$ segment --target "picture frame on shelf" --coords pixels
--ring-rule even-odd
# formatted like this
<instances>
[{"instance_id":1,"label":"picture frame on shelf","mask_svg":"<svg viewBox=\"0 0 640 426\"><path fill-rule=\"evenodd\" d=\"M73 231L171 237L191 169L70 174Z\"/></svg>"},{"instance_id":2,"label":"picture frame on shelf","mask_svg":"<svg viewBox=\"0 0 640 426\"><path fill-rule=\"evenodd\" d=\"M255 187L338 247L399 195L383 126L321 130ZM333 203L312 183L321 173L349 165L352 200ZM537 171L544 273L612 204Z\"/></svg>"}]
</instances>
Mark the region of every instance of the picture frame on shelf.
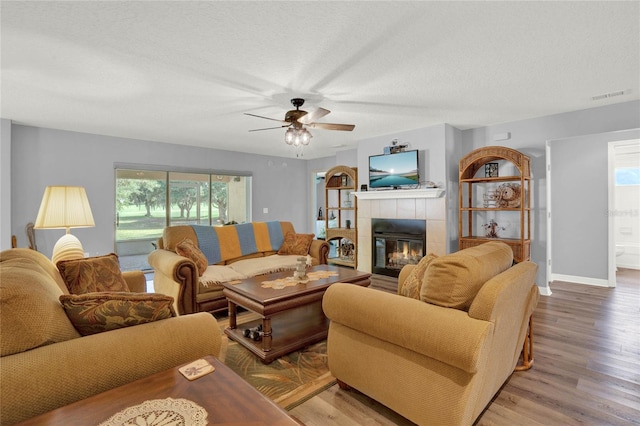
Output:
<instances>
[{"instance_id":1,"label":"picture frame on shelf","mask_svg":"<svg viewBox=\"0 0 640 426\"><path fill-rule=\"evenodd\" d=\"M341 186L345 187L348 186L348 176L345 174L344 173L341 177Z\"/></svg>"},{"instance_id":2,"label":"picture frame on shelf","mask_svg":"<svg viewBox=\"0 0 640 426\"><path fill-rule=\"evenodd\" d=\"M494 162L490 162L485 164L485 177L499 177L499 163Z\"/></svg>"}]
</instances>

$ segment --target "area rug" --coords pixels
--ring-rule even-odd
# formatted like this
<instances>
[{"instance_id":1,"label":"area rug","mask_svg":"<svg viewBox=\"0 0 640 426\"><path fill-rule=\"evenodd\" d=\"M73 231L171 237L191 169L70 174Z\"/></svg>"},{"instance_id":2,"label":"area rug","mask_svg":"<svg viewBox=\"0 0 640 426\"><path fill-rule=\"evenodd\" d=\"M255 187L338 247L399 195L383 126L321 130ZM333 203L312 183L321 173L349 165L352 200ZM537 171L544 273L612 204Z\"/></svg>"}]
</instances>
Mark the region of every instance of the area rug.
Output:
<instances>
[{"instance_id":1,"label":"area rug","mask_svg":"<svg viewBox=\"0 0 640 426\"><path fill-rule=\"evenodd\" d=\"M268 364L263 364L257 357L242 346L226 337L223 331L228 325L227 317L218 320L222 334L222 346L219 358L229 367L260 392L271 399L284 409L289 410L336 384L336 379L330 374L327 362L326 340L317 343L279 358ZM246 312L238 315L238 325L259 318L256 314Z\"/></svg>"}]
</instances>

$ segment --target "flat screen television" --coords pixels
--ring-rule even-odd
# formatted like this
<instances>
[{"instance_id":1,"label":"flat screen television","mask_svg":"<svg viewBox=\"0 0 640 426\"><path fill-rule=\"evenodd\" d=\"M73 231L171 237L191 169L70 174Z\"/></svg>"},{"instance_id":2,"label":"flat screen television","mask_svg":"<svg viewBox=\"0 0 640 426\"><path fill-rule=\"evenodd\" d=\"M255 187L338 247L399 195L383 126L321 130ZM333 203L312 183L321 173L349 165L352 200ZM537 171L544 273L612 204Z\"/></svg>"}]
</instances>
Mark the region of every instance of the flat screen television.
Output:
<instances>
[{"instance_id":1,"label":"flat screen television","mask_svg":"<svg viewBox=\"0 0 640 426\"><path fill-rule=\"evenodd\" d=\"M419 183L419 169L418 150L412 150L392 154L369 156L369 187L372 189L380 189L399 188L411 186L417 186Z\"/></svg>"}]
</instances>

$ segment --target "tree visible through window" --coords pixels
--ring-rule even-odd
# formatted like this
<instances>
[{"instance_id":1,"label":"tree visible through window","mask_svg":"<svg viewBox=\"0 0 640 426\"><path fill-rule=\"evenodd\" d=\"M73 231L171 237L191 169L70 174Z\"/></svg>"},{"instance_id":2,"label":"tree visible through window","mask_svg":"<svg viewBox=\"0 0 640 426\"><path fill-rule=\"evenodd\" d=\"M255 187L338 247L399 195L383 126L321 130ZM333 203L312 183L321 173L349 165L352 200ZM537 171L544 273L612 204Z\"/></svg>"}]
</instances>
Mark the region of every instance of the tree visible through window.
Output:
<instances>
[{"instance_id":1,"label":"tree visible through window","mask_svg":"<svg viewBox=\"0 0 640 426\"><path fill-rule=\"evenodd\" d=\"M223 225L229 223L241 223L250 221L249 202L251 177L247 176L236 176L225 174L120 169L116 169L116 248L123 269L149 269L146 257L153 249L155 242L162 234L164 227L168 225Z\"/></svg>"}]
</instances>

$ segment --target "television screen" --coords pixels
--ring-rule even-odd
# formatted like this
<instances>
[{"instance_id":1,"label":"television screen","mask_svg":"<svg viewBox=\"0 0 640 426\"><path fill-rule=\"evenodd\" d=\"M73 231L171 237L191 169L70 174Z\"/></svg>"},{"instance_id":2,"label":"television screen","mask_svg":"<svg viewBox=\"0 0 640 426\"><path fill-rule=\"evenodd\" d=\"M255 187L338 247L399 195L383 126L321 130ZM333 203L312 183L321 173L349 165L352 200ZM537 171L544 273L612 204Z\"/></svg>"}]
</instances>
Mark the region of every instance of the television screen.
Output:
<instances>
[{"instance_id":1,"label":"television screen","mask_svg":"<svg viewBox=\"0 0 640 426\"><path fill-rule=\"evenodd\" d=\"M369 157L369 187L374 189L377 188L392 188L419 185L419 174L418 151L414 150L412 151L406 151L393 154L372 156Z\"/></svg>"}]
</instances>

